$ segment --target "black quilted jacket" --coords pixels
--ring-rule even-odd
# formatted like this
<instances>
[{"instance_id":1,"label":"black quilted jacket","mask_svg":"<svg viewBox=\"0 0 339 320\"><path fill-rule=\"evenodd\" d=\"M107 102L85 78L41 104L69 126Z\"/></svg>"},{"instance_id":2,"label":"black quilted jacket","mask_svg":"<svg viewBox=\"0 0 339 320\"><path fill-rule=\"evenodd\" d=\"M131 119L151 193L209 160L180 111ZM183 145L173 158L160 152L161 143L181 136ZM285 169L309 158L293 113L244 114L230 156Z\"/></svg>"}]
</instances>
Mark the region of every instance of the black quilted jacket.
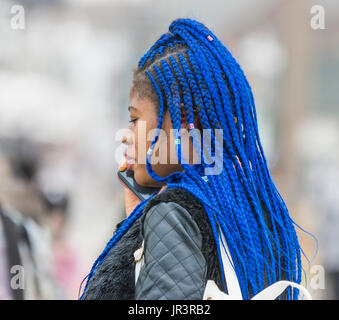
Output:
<instances>
[{"instance_id":1,"label":"black quilted jacket","mask_svg":"<svg viewBox=\"0 0 339 320\"><path fill-rule=\"evenodd\" d=\"M223 289L221 269L218 259L216 243L212 231L208 217L202 205L195 197L185 190L176 188L170 188L152 198L147 204L140 217L111 251L96 271L95 275L91 279L82 299L140 300L144 299L161 300L183 300L202 299L204 290L207 280L214 280L220 289ZM135 265L133 253L140 247L143 239L145 239L145 265L141 268L139 277L135 286ZM124 220L117 224L115 232L123 222Z\"/></svg>"}]
</instances>

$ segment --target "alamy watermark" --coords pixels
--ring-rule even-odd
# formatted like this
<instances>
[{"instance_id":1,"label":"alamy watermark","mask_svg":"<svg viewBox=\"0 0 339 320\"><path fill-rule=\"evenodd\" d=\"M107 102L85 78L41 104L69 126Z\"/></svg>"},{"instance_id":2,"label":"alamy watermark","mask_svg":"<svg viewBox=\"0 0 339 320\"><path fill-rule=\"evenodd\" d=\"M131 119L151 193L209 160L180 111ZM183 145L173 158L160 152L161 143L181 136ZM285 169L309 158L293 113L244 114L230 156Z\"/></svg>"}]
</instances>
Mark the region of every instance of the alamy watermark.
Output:
<instances>
[{"instance_id":1,"label":"alamy watermark","mask_svg":"<svg viewBox=\"0 0 339 320\"><path fill-rule=\"evenodd\" d=\"M321 289L321 290L325 289L325 270L323 266L321 265L315 265L310 268L310 288L314 290L318 290Z\"/></svg>"},{"instance_id":2,"label":"alamy watermark","mask_svg":"<svg viewBox=\"0 0 339 320\"><path fill-rule=\"evenodd\" d=\"M21 289L19 290L24 290L25 283L24 278L24 267L21 265L13 265L10 270L11 276L12 274L10 281L10 287L14 290Z\"/></svg>"},{"instance_id":3,"label":"alamy watermark","mask_svg":"<svg viewBox=\"0 0 339 320\"><path fill-rule=\"evenodd\" d=\"M202 163L202 161L209 166L205 167L205 175L217 175L222 172L223 164L223 129L203 129L202 132L198 129L190 130L183 128L179 130L175 129L170 129L170 136L168 137L166 131L162 129L152 129L146 134L146 121L138 121L138 128L136 134L133 130L127 129L118 130L115 136L116 141L122 142L124 137L131 142L126 144L133 146L130 148L127 160L129 164L146 164L146 156L150 156L149 162L153 165L156 164L178 164L178 152L180 147L181 153L180 163L187 164L192 160L194 164ZM126 147L123 143L115 150L115 158L118 163L121 163L121 157ZM152 142L155 136L158 130L158 139L154 146L147 148L147 142ZM193 154L190 154L190 139L194 145ZM214 140L211 139L214 134ZM158 155L155 154L158 150ZM137 144L136 139L135 134L137 137Z\"/></svg>"},{"instance_id":4,"label":"alamy watermark","mask_svg":"<svg viewBox=\"0 0 339 320\"><path fill-rule=\"evenodd\" d=\"M23 6L21 5L12 5L10 9L11 18L10 21L10 25L11 29L16 30L21 30L25 29L25 10Z\"/></svg>"},{"instance_id":5,"label":"alamy watermark","mask_svg":"<svg viewBox=\"0 0 339 320\"><path fill-rule=\"evenodd\" d=\"M317 30L321 29L321 30L325 29L325 10L323 6L321 5L315 5L311 7L310 11L311 17L312 15L310 22L311 27L313 30Z\"/></svg>"}]
</instances>

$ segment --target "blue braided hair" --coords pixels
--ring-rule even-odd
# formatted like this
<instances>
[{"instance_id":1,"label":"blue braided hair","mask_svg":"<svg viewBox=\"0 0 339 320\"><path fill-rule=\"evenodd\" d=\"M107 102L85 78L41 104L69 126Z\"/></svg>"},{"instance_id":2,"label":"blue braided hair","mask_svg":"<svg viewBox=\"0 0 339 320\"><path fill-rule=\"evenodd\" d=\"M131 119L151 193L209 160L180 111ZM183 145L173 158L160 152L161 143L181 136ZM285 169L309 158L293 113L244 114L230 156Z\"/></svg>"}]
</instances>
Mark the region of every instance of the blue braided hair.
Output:
<instances>
[{"instance_id":1,"label":"blue braided hair","mask_svg":"<svg viewBox=\"0 0 339 320\"><path fill-rule=\"evenodd\" d=\"M218 233L220 227L226 240L244 299L249 299L264 288L265 279L268 285L282 279L300 283L302 274L301 257L302 250L299 244L293 221L283 200L271 178L259 136L255 106L251 88L240 66L228 50L208 28L200 22L190 19L176 19L169 25L169 32L162 35L139 61L137 67L134 71L133 84L139 94L149 97L155 104L158 116L157 131L146 157L146 167L150 176L157 181L166 182L168 188L181 188L193 194L203 205L208 216L217 245L218 255L221 267L224 290L226 290ZM164 114L169 111L177 143L176 148L178 160L184 171L172 173L165 177L160 177L153 171L150 159L162 125ZM190 137L196 151L205 159L206 153L215 158L215 167L205 161L190 166L182 156L180 139L181 117L181 105L183 105L187 123L199 125L190 127ZM94 263L87 280L84 293L92 276L110 251L142 214L147 203L153 196L139 203L109 241L104 250ZM202 144L197 129L210 129L211 143ZM288 288L287 299L298 299L299 290ZM219 128L223 132L221 140L217 133ZM213 174L214 170L218 170L218 174Z\"/></svg>"}]
</instances>

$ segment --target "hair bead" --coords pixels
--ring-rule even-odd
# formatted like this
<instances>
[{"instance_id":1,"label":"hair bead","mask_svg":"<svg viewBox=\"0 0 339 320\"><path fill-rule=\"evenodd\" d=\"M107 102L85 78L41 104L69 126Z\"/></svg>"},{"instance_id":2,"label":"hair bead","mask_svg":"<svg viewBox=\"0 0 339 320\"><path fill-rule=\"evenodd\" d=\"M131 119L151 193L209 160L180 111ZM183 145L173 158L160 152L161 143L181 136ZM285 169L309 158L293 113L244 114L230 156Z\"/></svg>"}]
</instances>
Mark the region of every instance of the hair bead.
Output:
<instances>
[{"instance_id":1,"label":"hair bead","mask_svg":"<svg viewBox=\"0 0 339 320\"><path fill-rule=\"evenodd\" d=\"M153 149L152 145L151 145L148 150L147 153L147 155L151 155L153 151Z\"/></svg>"},{"instance_id":2,"label":"hair bead","mask_svg":"<svg viewBox=\"0 0 339 320\"><path fill-rule=\"evenodd\" d=\"M194 123L189 123L188 126L189 130L192 130L194 127Z\"/></svg>"}]
</instances>

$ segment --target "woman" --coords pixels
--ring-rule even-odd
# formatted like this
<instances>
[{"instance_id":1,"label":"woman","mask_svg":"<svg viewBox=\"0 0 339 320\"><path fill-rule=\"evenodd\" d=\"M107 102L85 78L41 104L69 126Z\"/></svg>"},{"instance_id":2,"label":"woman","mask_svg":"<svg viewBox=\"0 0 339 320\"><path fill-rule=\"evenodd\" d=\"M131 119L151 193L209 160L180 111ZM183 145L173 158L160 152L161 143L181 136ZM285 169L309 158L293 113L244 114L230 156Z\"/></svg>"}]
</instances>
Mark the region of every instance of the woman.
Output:
<instances>
[{"instance_id":1,"label":"woman","mask_svg":"<svg viewBox=\"0 0 339 320\"><path fill-rule=\"evenodd\" d=\"M129 170L133 170L136 182L144 186L162 187L159 193L141 202L125 186L127 218L117 225L116 231L104 250L94 264L88 278L82 299L202 299L207 280L214 280L220 290L227 292L227 285L225 281L218 238L218 230L223 230L244 300L249 299L272 283L284 279L301 283L301 251L292 220L284 203L271 178L259 138L255 107L251 89L242 70L230 53L210 30L201 23L190 19L176 19L170 24L168 33L163 34L140 60L134 74L130 92L130 129L132 135L124 137L123 141L127 146L126 156L129 163ZM144 239L144 266L135 285L135 264L133 254L141 245ZM298 299L298 290L289 288L283 298ZM145 142L148 152L142 156L139 149L141 139ZM156 131L152 143L146 139L155 127ZM139 132L142 125L145 129L144 136Z\"/></svg>"}]
</instances>

